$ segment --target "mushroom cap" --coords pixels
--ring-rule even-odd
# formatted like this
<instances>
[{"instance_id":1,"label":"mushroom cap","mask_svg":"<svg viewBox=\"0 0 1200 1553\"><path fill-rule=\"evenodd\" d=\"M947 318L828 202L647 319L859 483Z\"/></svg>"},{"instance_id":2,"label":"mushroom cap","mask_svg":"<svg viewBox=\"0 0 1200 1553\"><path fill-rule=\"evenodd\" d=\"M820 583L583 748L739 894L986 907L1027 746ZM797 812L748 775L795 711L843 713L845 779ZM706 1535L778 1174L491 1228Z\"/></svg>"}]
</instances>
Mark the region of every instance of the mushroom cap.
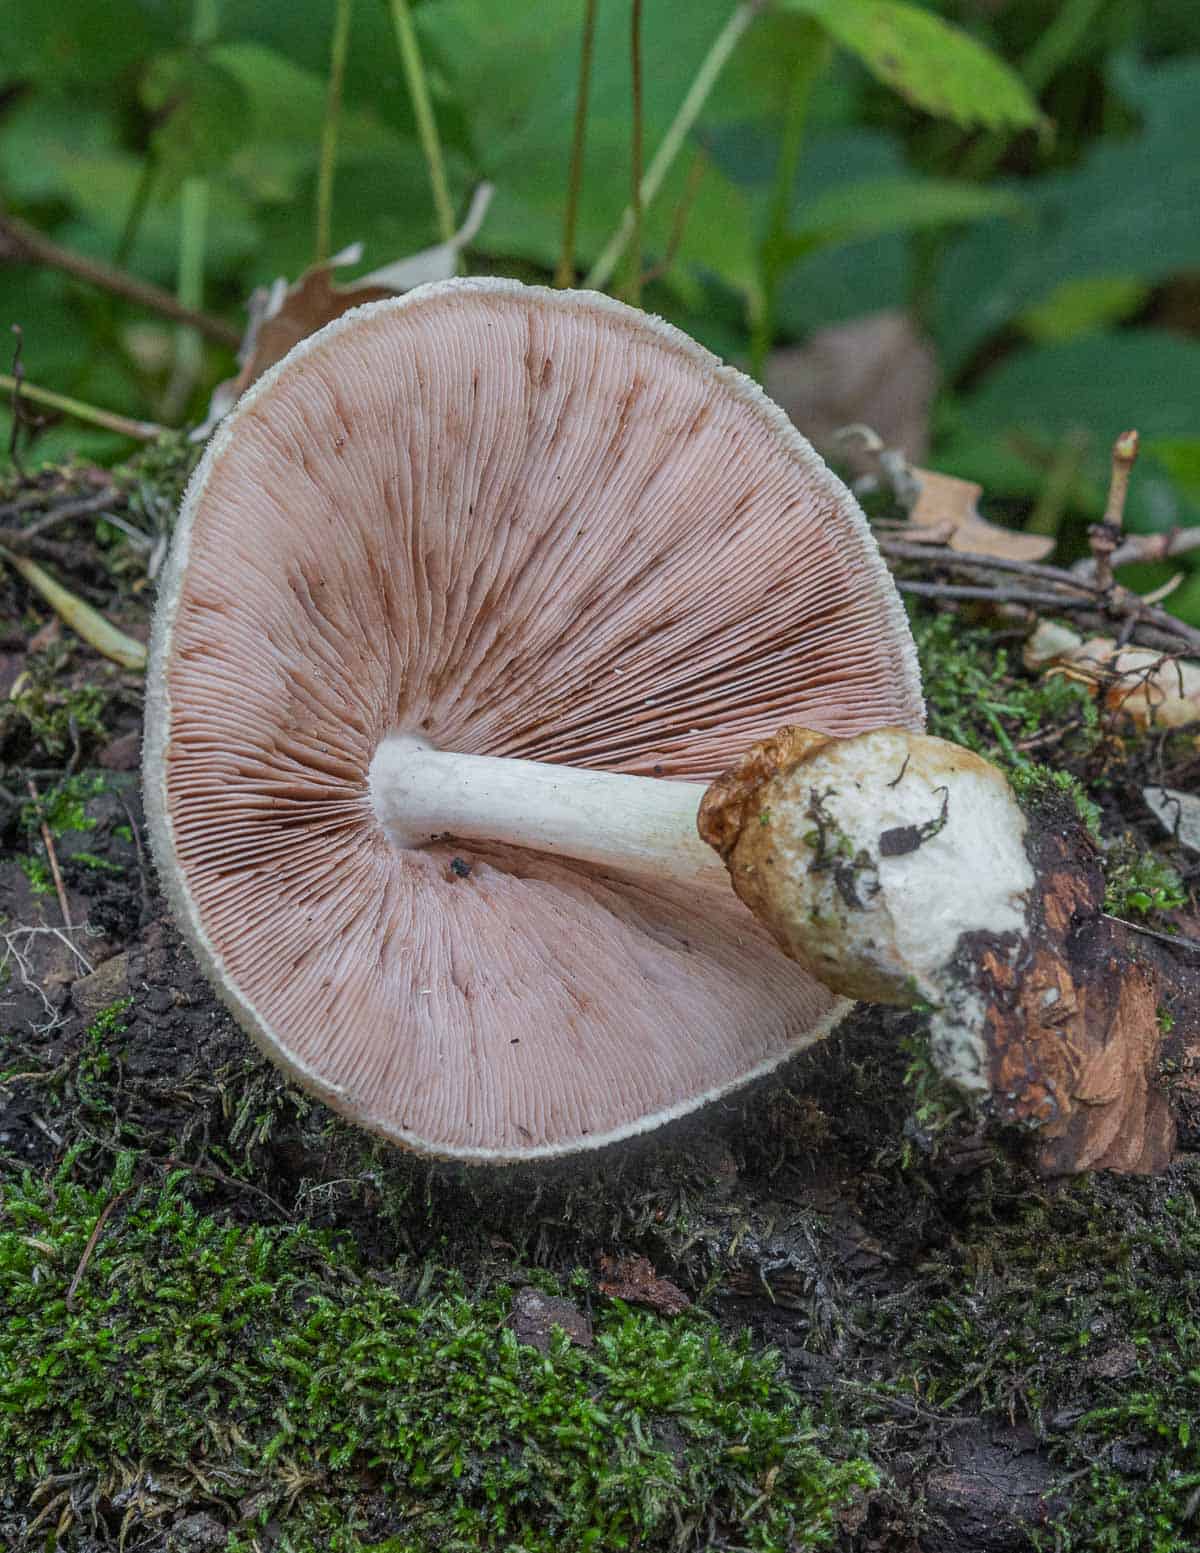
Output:
<instances>
[{"instance_id":1,"label":"mushroom cap","mask_svg":"<svg viewBox=\"0 0 1200 1553\"><path fill-rule=\"evenodd\" d=\"M147 813L161 878L191 947L236 1018L276 1062L338 1111L396 1143L446 1157L497 1162L573 1152L645 1131L765 1072L830 1029L847 1006L779 953L731 892L626 878L517 849L442 844L400 851L385 838L369 805L367 769L382 737L408 731L447 749L706 781L782 721L847 735L878 725L922 726L916 655L895 590L855 501L762 391L669 325L604 297L475 278L430 286L352 311L299 345L245 395L216 433L185 497L156 613L148 690L145 774Z\"/></svg>"}]
</instances>

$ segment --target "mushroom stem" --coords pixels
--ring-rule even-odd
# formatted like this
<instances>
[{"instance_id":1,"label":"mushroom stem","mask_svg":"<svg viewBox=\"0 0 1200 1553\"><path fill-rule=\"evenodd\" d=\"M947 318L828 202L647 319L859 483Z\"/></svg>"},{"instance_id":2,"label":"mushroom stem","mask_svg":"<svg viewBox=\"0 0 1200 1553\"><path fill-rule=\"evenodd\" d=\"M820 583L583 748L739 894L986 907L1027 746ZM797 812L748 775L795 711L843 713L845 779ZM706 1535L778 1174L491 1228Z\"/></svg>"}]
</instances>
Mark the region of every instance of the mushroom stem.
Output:
<instances>
[{"instance_id":1,"label":"mushroom stem","mask_svg":"<svg viewBox=\"0 0 1200 1553\"><path fill-rule=\"evenodd\" d=\"M369 788L375 816L396 847L417 848L448 835L465 841L503 843L576 859L626 873L685 883L729 887L725 864L697 833L697 814L706 785L610 773L517 759L442 751L415 737L398 735L382 740L370 765Z\"/></svg>"}]
</instances>

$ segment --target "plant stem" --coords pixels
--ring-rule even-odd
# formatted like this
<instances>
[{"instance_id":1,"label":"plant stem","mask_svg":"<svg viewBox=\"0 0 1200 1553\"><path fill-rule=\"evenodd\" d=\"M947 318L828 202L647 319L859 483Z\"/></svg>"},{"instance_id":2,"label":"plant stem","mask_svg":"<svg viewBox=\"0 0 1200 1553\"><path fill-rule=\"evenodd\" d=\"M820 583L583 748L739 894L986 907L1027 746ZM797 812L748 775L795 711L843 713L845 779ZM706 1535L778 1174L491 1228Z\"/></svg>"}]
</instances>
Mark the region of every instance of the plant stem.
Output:
<instances>
[{"instance_id":1,"label":"plant stem","mask_svg":"<svg viewBox=\"0 0 1200 1553\"><path fill-rule=\"evenodd\" d=\"M814 22L807 22L803 30L803 38L791 84L769 204L767 232L761 248L761 293L753 314L751 336L751 375L761 380L774 339L776 298L787 263L784 252L812 85L829 60L831 47L827 34Z\"/></svg>"},{"instance_id":2,"label":"plant stem","mask_svg":"<svg viewBox=\"0 0 1200 1553\"><path fill-rule=\"evenodd\" d=\"M156 423L131 419L69 397L33 386L8 374L0 373L0 391L10 393L18 389L22 398L108 431L141 441L151 441L162 434L166 428Z\"/></svg>"},{"instance_id":3,"label":"plant stem","mask_svg":"<svg viewBox=\"0 0 1200 1553\"><path fill-rule=\"evenodd\" d=\"M640 305L642 236L642 204L641 193L643 150L643 103L641 25L642 0L631 0L631 73L632 95L631 174L631 209L632 217L631 248L627 297L632 306Z\"/></svg>"},{"instance_id":4,"label":"plant stem","mask_svg":"<svg viewBox=\"0 0 1200 1553\"><path fill-rule=\"evenodd\" d=\"M113 264L122 270L127 263L147 208L157 169L157 161L152 152L147 154L142 164L132 200L113 257Z\"/></svg>"},{"instance_id":5,"label":"plant stem","mask_svg":"<svg viewBox=\"0 0 1200 1553\"><path fill-rule=\"evenodd\" d=\"M146 667L147 651L146 646L120 631L95 609L66 588L34 561L0 547L0 557L16 570L32 588L40 594L66 624L100 653L128 669L142 671Z\"/></svg>"},{"instance_id":6,"label":"plant stem","mask_svg":"<svg viewBox=\"0 0 1200 1553\"><path fill-rule=\"evenodd\" d=\"M716 38L700 66L640 185L641 204L644 211L652 202L699 115L721 72L738 42L762 9L763 0L741 0ZM626 249L634 228L634 212L627 207L617 228L588 273L584 285L590 289L601 289L607 284Z\"/></svg>"},{"instance_id":7,"label":"plant stem","mask_svg":"<svg viewBox=\"0 0 1200 1553\"><path fill-rule=\"evenodd\" d=\"M575 278L574 254L578 207L582 181L590 80L596 17L596 0L585 0L585 12L571 159L565 208L562 251L554 282L560 287L571 287Z\"/></svg>"},{"instance_id":8,"label":"plant stem","mask_svg":"<svg viewBox=\"0 0 1200 1553\"><path fill-rule=\"evenodd\" d=\"M330 70L320 150L317 196L315 262L323 264L330 254L333 186L352 5L352 0L335 0L336 9L331 47Z\"/></svg>"},{"instance_id":9,"label":"plant stem","mask_svg":"<svg viewBox=\"0 0 1200 1553\"><path fill-rule=\"evenodd\" d=\"M426 77L408 0L390 0L393 21L421 141L427 163L440 237L443 242L451 242L455 230L454 215L447 184L439 136L428 93Z\"/></svg>"},{"instance_id":10,"label":"plant stem","mask_svg":"<svg viewBox=\"0 0 1200 1553\"><path fill-rule=\"evenodd\" d=\"M175 321L189 324L214 342L236 349L240 342L240 331L223 320L183 306L171 292L117 268L75 253L55 243L19 218L4 213L0 218L0 259L45 265Z\"/></svg>"},{"instance_id":11,"label":"plant stem","mask_svg":"<svg viewBox=\"0 0 1200 1553\"><path fill-rule=\"evenodd\" d=\"M209 201L209 184L206 178L187 178L180 189L180 247L177 276L177 296L181 306L197 312L202 306ZM166 418L173 419L176 411L183 411L203 371L204 349L202 337L193 327L185 325L180 328L176 340L175 367L166 397L172 412Z\"/></svg>"},{"instance_id":12,"label":"plant stem","mask_svg":"<svg viewBox=\"0 0 1200 1553\"><path fill-rule=\"evenodd\" d=\"M180 248L177 273L176 295L181 305L197 312L202 308L209 204L209 184L206 178L192 177L184 180L180 192ZM204 342L195 328L184 326L177 331L174 370L164 395L170 419L183 410L202 374L204 365ZM218 30L218 0L193 0L192 45L201 50L214 41Z\"/></svg>"}]
</instances>

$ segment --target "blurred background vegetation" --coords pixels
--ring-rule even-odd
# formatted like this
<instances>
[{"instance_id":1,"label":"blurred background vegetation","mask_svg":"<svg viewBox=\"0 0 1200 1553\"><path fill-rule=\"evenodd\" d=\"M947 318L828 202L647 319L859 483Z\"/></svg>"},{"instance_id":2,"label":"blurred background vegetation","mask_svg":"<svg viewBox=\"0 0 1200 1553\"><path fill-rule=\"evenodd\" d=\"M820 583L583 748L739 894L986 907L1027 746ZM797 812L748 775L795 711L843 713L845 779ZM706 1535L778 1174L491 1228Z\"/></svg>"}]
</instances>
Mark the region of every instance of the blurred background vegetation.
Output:
<instances>
[{"instance_id":1,"label":"blurred background vegetation","mask_svg":"<svg viewBox=\"0 0 1200 1553\"><path fill-rule=\"evenodd\" d=\"M642 163L650 186L635 244L613 246L629 196L638 122L632 106L631 0L597 0L586 126L569 273L640 301L762 377L819 443L823 425L864 419L916 458L983 483L986 512L1060 538L1065 559L1102 508L1113 435L1137 425L1144 446L1127 521L1157 531L1200 521L1200 6L1193 0L948 0L916 6L881 0L643 0L640 9ZM214 384L232 374L250 292L355 243L362 259L337 271L341 282L443 241L485 180L494 195L459 267L546 281L562 274L587 0L68 0L17 0L6 8L0 52L0 326L20 325L25 381L125 415L180 426L203 420ZM184 327L35 252L20 221L83 265L100 263L159 286L211 320L207 334ZM24 458L116 458L130 443L95 425L50 420ZM1168 607L1200 624L1200 572L1196 562ZM10 392L3 392L0 460L10 454ZM1124 578L1151 587L1182 563Z\"/></svg>"}]
</instances>

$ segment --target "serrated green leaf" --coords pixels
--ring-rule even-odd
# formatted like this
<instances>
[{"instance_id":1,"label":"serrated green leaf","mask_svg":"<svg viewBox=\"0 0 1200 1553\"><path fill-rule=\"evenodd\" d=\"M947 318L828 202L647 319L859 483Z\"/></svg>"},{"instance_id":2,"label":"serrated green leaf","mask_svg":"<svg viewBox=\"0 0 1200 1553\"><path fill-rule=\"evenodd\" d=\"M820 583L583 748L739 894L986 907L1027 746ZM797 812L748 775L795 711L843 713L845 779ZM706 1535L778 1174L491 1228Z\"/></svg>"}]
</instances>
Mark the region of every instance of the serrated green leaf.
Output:
<instances>
[{"instance_id":1,"label":"serrated green leaf","mask_svg":"<svg viewBox=\"0 0 1200 1553\"><path fill-rule=\"evenodd\" d=\"M1152 284L1200 263L1200 75L1198 60L1183 58L1149 69L1126 60L1117 73L1122 90L1144 118L1140 133L1098 143L1078 170L1022 183L1027 207L1019 221L981 225L953 245L941 266L936 294L935 333L950 371L958 369L994 333L1031 307L1045 302L1063 283L1120 277Z\"/></svg>"},{"instance_id":2,"label":"serrated green leaf","mask_svg":"<svg viewBox=\"0 0 1200 1553\"><path fill-rule=\"evenodd\" d=\"M784 8L816 19L841 46L856 55L869 71L919 109L969 128L1014 129L1037 127L1044 122L1036 103L1018 76L1000 59L965 33L920 7L897 0L779 0Z\"/></svg>"},{"instance_id":3,"label":"serrated green leaf","mask_svg":"<svg viewBox=\"0 0 1200 1553\"><path fill-rule=\"evenodd\" d=\"M783 249L786 258L796 260L823 246L852 242L892 232L901 232L977 220L998 215L1013 215L1021 209L1022 202L1014 192L967 183L900 176L853 183L827 192L806 209L799 228L790 232Z\"/></svg>"}]
</instances>

